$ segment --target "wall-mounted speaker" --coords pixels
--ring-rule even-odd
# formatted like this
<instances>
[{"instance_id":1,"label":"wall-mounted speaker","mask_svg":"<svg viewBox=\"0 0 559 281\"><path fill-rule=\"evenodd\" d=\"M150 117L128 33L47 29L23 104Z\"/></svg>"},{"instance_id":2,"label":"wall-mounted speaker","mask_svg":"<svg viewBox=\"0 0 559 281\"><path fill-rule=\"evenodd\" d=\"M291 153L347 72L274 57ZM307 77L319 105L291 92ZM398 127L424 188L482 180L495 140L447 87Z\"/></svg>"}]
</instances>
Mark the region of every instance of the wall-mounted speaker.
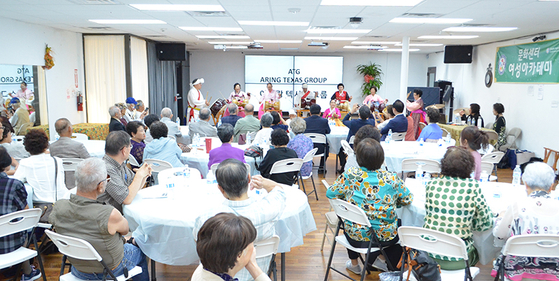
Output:
<instances>
[{"instance_id":1,"label":"wall-mounted speaker","mask_svg":"<svg viewBox=\"0 0 559 281\"><path fill-rule=\"evenodd\" d=\"M157 43L156 48L157 56L159 60L172 61L182 61L186 60L186 45L183 43Z\"/></svg>"},{"instance_id":2,"label":"wall-mounted speaker","mask_svg":"<svg viewBox=\"0 0 559 281\"><path fill-rule=\"evenodd\" d=\"M472 59L473 47L472 45L458 45L454 46L445 46L444 59L444 63L472 63Z\"/></svg>"}]
</instances>

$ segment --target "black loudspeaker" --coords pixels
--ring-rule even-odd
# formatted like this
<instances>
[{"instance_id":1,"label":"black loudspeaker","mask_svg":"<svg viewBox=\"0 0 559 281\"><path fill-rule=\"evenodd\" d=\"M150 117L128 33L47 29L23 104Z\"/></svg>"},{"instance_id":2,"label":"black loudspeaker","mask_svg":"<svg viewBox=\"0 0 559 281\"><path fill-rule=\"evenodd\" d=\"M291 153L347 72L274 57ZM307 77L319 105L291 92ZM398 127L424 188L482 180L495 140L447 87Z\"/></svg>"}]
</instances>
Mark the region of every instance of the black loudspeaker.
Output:
<instances>
[{"instance_id":1,"label":"black loudspeaker","mask_svg":"<svg viewBox=\"0 0 559 281\"><path fill-rule=\"evenodd\" d=\"M159 60L170 61L186 61L186 45L183 43L157 43L156 48L157 56Z\"/></svg>"},{"instance_id":2,"label":"black loudspeaker","mask_svg":"<svg viewBox=\"0 0 559 281\"><path fill-rule=\"evenodd\" d=\"M471 45L459 45L455 46L445 46L444 59L444 63L472 63L472 56L473 46Z\"/></svg>"}]
</instances>

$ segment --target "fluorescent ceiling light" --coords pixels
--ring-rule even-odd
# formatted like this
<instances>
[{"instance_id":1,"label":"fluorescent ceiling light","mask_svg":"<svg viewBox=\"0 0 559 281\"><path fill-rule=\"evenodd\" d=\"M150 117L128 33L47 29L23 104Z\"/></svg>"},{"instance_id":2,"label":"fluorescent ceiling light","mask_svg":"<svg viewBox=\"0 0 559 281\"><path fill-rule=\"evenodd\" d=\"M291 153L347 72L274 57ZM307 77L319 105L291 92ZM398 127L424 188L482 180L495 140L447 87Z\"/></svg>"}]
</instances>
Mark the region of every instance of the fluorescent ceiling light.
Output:
<instances>
[{"instance_id":1,"label":"fluorescent ceiling light","mask_svg":"<svg viewBox=\"0 0 559 281\"><path fill-rule=\"evenodd\" d=\"M254 42L265 43L298 43L302 43L302 40L254 40Z\"/></svg>"},{"instance_id":2,"label":"fluorescent ceiling light","mask_svg":"<svg viewBox=\"0 0 559 281\"><path fill-rule=\"evenodd\" d=\"M160 11L195 11L212 12L225 11L221 5L197 5L175 4L131 4L129 5L139 10Z\"/></svg>"},{"instance_id":3,"label":"fluorescent ceiling light","mask_svg":"<svg viewBox=\"0 0 559 281\"><path fill-rule=\"evenodd\" d=\"M367 45L384 44L389 44L393 45L401 43L402 42L392 41L372 41L354 41L350 43L353 44L363 44Z\"/></svg>"},{"instance_id":4,"label":"fluorescent ceiling light","mask_svg":"<svg viewBox=\"0 0 559 281\"><path fill-rule=\"evenodd\" d=\"M358 39L358 37L306 37L303 39L307 40L311 40L328 41L350 41Z\"/></svg>"},{"instance_id":5,"label":"fluorescent ceiling light","mask_svg":"<svg viewBox=\"0 0 559 281\"><path fill-rule=\"evenodd\" d=\"M187 31L213 31L232 32L239 32L243 31L242 28L238 27L178 27L181 29Z\"/></svg>"},{"instance_id":6,"label":"fluorescent ceiling light","mask_svg":"<svg viewBox=\"0 0 559 281\"><path fill-rule=\"evenodd\" d=\"M226 46L226 49L248 49L248 46Z\"/></svg>"},{"instance_id":7,"label":"fluorescent ceiling light","mask_svg":"<svg viewBox=\"0 0 559 281\"><path fill-rule=\"evenodd\" d=\"M310 29L305 31L309 34L365 34L371 32L371 29L323 29L317 28L319 29Z\"/></svg>"},{"instance_id":8,"label":"fluorescent ceiling light","mask_svg":"<svg viewBox=\"0 0 559 281\"><path fill-rule=\"evenodd\" d=\"M393 19L388 22L395 23L420 24L461 24L467 22L472 21L472 19L458 18L421 18L401 17L397 17Z\"/></svg>"},{"instance_id":9,"label":"fluorescent ceiling light","mask_svg":"<svg viewBox=\"0 0 559 281\"><path fill-rule=\"evenodd\" d=\"M402 52L402 49L383 49L381 50L378 51L389 52ZM409 52L414 52L419 51L419 49L409 49Z\"/></svg>"},{"instance_id":10,"label":"fluorescent ceiling light","mask_svg":"<svg viewBox=\"0 0 559 281\"><path fill-rule=\"evenodd\" d=\"M245 45L249 45L255 43L251 41L242 42L238 42L222 41L208 41L209 44L225 45L230 44Z\"/></svg>"},{"instance_id":11,"label":"fluorescent ceiling light","mask_svg":"<svg viewBox=\"0 0 559 281\"><path fill-rule=\"evenodd\" d=\"M197 38L202 39L248 39L251 37L244 35L196 35Z\"/></svg>"},{"instance_id":12,"label":"fluorescent ceiling light","mask_svg":"<svg viewBox=\"0 0 559 281\"><path fill-rule=\"evenodd\" d=\"M348 49L381 49L388 48L388 46L375 46L367 45L369 46L363 45L356 46L352 45L348 45L343 47L343 48Z\"/></svg>"},{"instance_id":13,"label":"fluorescent ceiling light","mask_svg":"<svg viewBox=\"0 0 559 281\"><path fill-rule=\"evenodd\" d=\"M419 36L418 39L470 39L477 38L480 36L474 35L427 35L425 36Z\"/></svg>"},{"instance_id":14,"label":"fluorescent ceiling light","mask_svg":"<svg viewBox=\"0 0 559 281\"><path fill-rule=\"evenodd\" d=\"M436 47L441 46L444 44L438 43L410 43L409 46L414 47ZM397 46L402 46L402 43L398 43L394 45Z\"/></svg>"},{"instance_id":15,"label":"fluorescent ceiling light","mask_svg":"<svg viewBox=\"0 0 559 281\"><path fill-rule=\"evenodd\" d=\"M391 0L387 1L385 0L346 0L342 1L338 0L322 0L320 5L337 6L414 6L422 2L424 0Z\"/></svg>"},{"instance_id":16,"label":"fluorescent ceiling light","mask_svg":"<svg viewBox=\"0 0 559 281\"><path fill-rule=\"evenodd\" d=\"M96 20L89 20L89 21L100 24L166 24L166 22L159 20L148 20L132 19L122 20L124 19L119 20L113 19L98 19Z\"/></svg>"},{"instance_id":17,"label":"fluorescent ceiling light","mask_svg":"<svg viewBox=\"0 0 559 281\"><path fill-rule=\"evenodd\" d=\"M443 31L448 32L503 32L515 30L518 28L516 27L494 27L474 26L460 26L458 27L451 27L443 29Z\"/></svg>"},{"instance_id":18,"label":"fluorescent ceiling light","mask_svg":"<svg viewBox=\"0 0 559 281\"><path fill-rule=\"evenodd\" d=\"M308 26L310 22L304 22L284 21L239 21L237 22L241 25L246 25L267 26Z\"/></svg>"}]
</instances>

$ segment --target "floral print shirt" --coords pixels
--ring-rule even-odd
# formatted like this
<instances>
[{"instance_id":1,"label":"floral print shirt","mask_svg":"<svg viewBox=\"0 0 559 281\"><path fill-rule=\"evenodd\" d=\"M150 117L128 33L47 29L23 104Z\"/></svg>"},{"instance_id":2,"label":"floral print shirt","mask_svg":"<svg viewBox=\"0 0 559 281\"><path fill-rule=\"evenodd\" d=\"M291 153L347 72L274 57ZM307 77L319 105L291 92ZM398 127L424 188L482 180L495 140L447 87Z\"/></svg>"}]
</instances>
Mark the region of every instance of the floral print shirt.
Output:
<instances>
[{"instance_id":1,"label":"floral print shirt","mask_svg":"<svg viewBox=\"0 0 559 281\"><path fill-rule=\"evenodd\" d=\"M376 234L380 241L389 241L393 239L397 236L397 219L396 208L406 205L411 204L413 196L403 182L396 173L379 170L372 171L362 167L353 167L343 174L331 185L326 194L328 198L336 198L347 201L363 209L367 215ZM344 224L345 232L353 239L359 241L369 241L371 234L368 227L345 220Z\"/></svg>"},{"instance_id":2,"label":"floral print shirt","mask_svg":"<svg viewBox=\"0 0 559 281\"><path fill-rule=\"evenodd\" d=\"M308 137L303 134L299 134L292 138L287 145L287 147L293 149L297 154L299 158L303 159L309 151L311 151L314 147L312 140ZM312 166L313 162L309 161L310 162L303 163L301 170L301 175L305 177L310 175L312 170Z\"/></svg>"},{"instance_id":3,"label":"floral print shirt","mask_svg":"<svg viewBox=\"0 0 559 281\"><path fill-rule=\"evenodd\" d=\"M137 142L131 139L132 148L130 152L131 155L135 158L139 165L140 164L141 165L143 161L143 157L144 151L146 145L143 141L141 142Z\"/></svg>"}]
</instances>

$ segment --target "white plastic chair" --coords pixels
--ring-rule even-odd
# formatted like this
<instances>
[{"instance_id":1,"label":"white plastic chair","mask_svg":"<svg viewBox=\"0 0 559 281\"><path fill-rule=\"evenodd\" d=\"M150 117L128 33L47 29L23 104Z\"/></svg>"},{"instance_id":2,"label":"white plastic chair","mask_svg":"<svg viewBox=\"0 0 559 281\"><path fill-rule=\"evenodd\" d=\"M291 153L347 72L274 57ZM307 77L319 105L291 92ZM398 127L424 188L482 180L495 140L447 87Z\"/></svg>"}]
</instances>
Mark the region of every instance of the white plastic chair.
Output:
<instances>
[{"instance_id":1,"label":"white plastic chair","mask_svg":"<svg viewBox=\"0 0 559 281\"><path fill-rule=\"evenodd\" d=\"M332 245L326 273L324 280L328 279L330 269L331 269L352 280L352 278L331 266L336 244L338 243L347 248L355 252L366 255L366 260L368 260L370 253L379 251L386 257L384 250L385 247L371 247L375 242L380 245L379 241L375 233L372 229L368 231L371 233L370 242L367 248L356 248L351 245L344 234L338 235L343 223L344 223L342 219L348 220L354 223L371 228L373 228L367 216L363 210L357 206L345 201L338 199L330 199L331 206L338 217L340 218L335 233L336 236ZM360 255L360 258L363 264L363 268L361 274L361 281L363 281L365 277L365 272L368 268ZM393 269L393 268L388 259L387 261L387 265L389 269Z\"/></svg>"},{"instance_id":2,"label":"white plastic chair","mask_svg":"<svg viewBox=\"0 0 559 281\"><path fill-rule=\"evenodd\" d=\"M497 176L492 175L493 167L494 169L494 164L489 162L483 161L481 163L481 169L482 173L484 170L489 176L489 181L497 181Z\"/></svg>"},{"instance_id":3,"label":"white plastic chair","mask_svg":"<svg viewBox=\"0 0 559 281\"><path fill-rule=\"evenodd\" d=\"M443 138L447 136L448 135L450 135L450 132L444 128L441 128L442 132L442 136Z\"/></svg>"},{"instance_id":4,"label":"white plastic chair","mask_svg":"<svg viewBox=\"0 0 559 281\"><path fill-rule=\"evenodd\" d=\"M129 154L128 161L128 163L132 166L136 167L140 167L140 165L132 154Z\"/></svg>"},{"instance_id":5,"label":"white plastic chair","mask_svg":"<svg viewBox=\"0 0 559 281\"><path fill-rule=\"evenodd\" d=\"M352 145L353 143L354 145L355 135L354 135L350 137L348 144Z\"/></svg>"},{"instance_id":6,"label":"white plastic chair","mask_svg":"<svg viewBox=\"0 0 559 281\"><path fill-rule=\"evenodd\" d=\"M314 191L316 199L318 202L318 198L316 188L314 181L314 179L312 176L312 170L311 168L311 173L307 176L302 176L301 172L300 174L299 172L299 178L304 192L308 195L312 194ZM311 150L304 156L303 160L303 164L313 160L314 156L319 148L315 148ZM311 179L313 186L313 191L307 194L305 189L304 180L306 180L310 178Z\"/></svg>"},{"instance_id":7,"label":"white plastic chair","mask_svg":"<svg viewBox=\"0 0 559 281\"><path fill-rule=\"evenodd\" d=\"M441 171L441 166L439 162L435 160L427 159L416 158L413 158L409 159L404 159L401 164L402 168L401 174L403 179L404 177L404 171L416 171L421 165L421 167L424 172L433 173L439 174Z\"/></svg>"},{"instance_id":8,"label":"white plastic chair","mask_svg":"<svg viewBox=\"0 0 559 281\"><path fill-rule=\"evenodd\" d=\"M33 229L37 226L43 210L36 208L19 211L4 215L0 217L0 237L3 237L28 230ZM38 251L39 248L33 231L30 236L36 250L29 249L23 246L12 252L0 255L0 269L4 269L23 262L37 256L44 281L46 281L46 276L41 257ZM17 275L19 274L19 269Z\"/></svg>"},{"instance_id":9,"label":"white plastic chair","mask_svg":"<svg viewBox=\"0 0 559 281\"><path fill-rule=\"evenodd\" d=\"M74 158L62 158L63 166L65 172L75 172L76 169L78 164L85 160L86 159Z\"/></svg>"},{"instance_id":10,"label":"white plastic chair","mask_svg":"<svg viewBox=\"0 0 559 281\"><path fill-rule=\"evenodd\" d=\"M395 132L394 134L393 132L392 139L394 141L403 141L405 138L406 132Z\"/></svg>"},{"instance_id":11,"label":"white plastic chair","mask_svg":"<svg viewBox=\"0 0 559 281\"><path fill-rule=\"evenodd\" d=\"M500 162L504 155L504 153L499 151L494 151L496 152L489 153L482 156L481 161L484 162L482 161L488 162L493 164L493 172L496 178L497 176L497 164Z\"/></svg>"},{"instance_id":12,"label":"white plastic chair","mask_svg":"<svg viewBox=\"0 0 559 281\"><path fill-rule=\"evenodd\" d=\"M153 184L157 184L159 183L158 178L158 173L167 169L172 169L173 167L169 162L161 160L155 159L144 159L143 163L147 163L151 165L152 169L152 176Z\"/></svg>"},{"instance_id":13,"label":"white plastic chair","mask_svg":"<svg viewBox=\"0 0 559 281\"><path fill-rule=\"evenodd\" d=\"M178 172L182 173L185 168L183 167L178 167L176 168L166 169L158 173L159 185L163 185L167 184L169 180L174 180L171 178L182 176L180 175L176 175L174 174ZM193 168L189 168L190 172L190 179L197 180L202 178L200 173L197 169Z\"/></svg>"},{"instance_id":14,"label":"white plastic chair","mask_svg":"<svg viewBox=\"0 0 559 281\"><path fill-rule=\"evenodd\" d=\"M354 154L354 152L353 148L351 148L350 144L345 140L341 140L341 145L346 155L349 155L347 156Z\"/></svg>"},{"instance_id":15,"label":"white plastic chair","mask_svg":"<svg viewBox=\"0 0 559 281\"><path fill-rule=\"evenodd\" d=\"M324 243L327 238L330 244L332 245L333 241L330 241L329 236L328 238L327 231L329 230L335 236L334 230L337 226L338 222L338 218L335 212L331 211L333 207L330 207L330 211L325 214L326 218L325 230L324 230L322 242L321 247L321 252L323 251ZM330 186L327 181L323 179L322 182L327 191Z\"/></svg>"},{"instance_id":16,"label":"white plastic chair","mask_svg":"<svg viewBox=\"0 0 559 281\"><path fill-rule=\"evenodd\" d=\"M25 136L20 136L12 135L12 139L17 142L23 142L23 141L25 138Z\"/></svg>"},{"instance_id":17,"label":"white plastic chair","mask_svg":"<svg viewBox=\"0 0 559 281\"><path fill-rule=\"evenodd\" d=\"M466 265L464 271L460 270L441 270L441 281L472 280L479 274L480 269L476 267L470 267L467 250L465 243L460 237L438 231L419 227L405 226L398 227L398 233L400 244L414 249L428 252L434 254L463 259ZM402 274L404 270L402 267Z\"/></svg>"},{"instance_id":18,"label":"white plastic chair","mask_svg":"<svg viewBox=\"0 0 559 281\"><path fill-rule=\"evenodd\" d=\"M502 250L502 254L505 256L511 255L518 256L547 258L559 258L559 235L547 235L535 234L533 235L517 235L509 238ZM502 263L499 268L498 274L500 275L501 280L506 280L504 274L504 264Z\"/></svg>"},{"instance_id":19,"label":"white plastic chair","mask_svg":"<svg viewBox=\"0 0 559 281\"><path fill-rule=\"evenodd\" d=\"M298 173L294 176L297 176L302 166L303 162L303 160L299 158L288 158L290 159L286 159L275 162L272 167L270 171L270 175L276 174L291 173Z\"/></svg>"},{"instance_id":20,"label":"white plastic chair","mask_svg":"<svg viewBox=\"0 0 559 281\"><path fill-rule=\"evenodd\" d=\"M72 136L75 140L89 140L89 138L86 134L78 133L73 133Z\"/></svg>"},{"instance_id":21,"label":"white plastic chair","mask_svg":"<svg viewBox=\"0 0 559 281\"><path fill-rule=\"evenodd\" d=\"M141 273L142 273L142 267L137 266L130 270L127 277L123 275L117 276L115 277L111 270L103 260L103 259L90 243L84 240L59 234L48 230L44 231L57 247L61 253L65 255L62 263L60 281L73 281L82 280L69 273L62 275L64 269L66 265L66 256L81 260L96 260L100 262L113 280L123 281L131 278Z\"/></svg>"},{"instance_id":22,"label":"white plastic chair","mask_svg":"<svg viewBox=\"0 0 559 281\"><path fill-rule=\"evenodd\" d=\"M326 172L326 152L325 154L327 144L327 140L326 135L322 134L314 133L305 133L304 135L310 138L313 142L313 144L323 144L325 148L324 147L324 152L319 154L315 154L314 157L319 157L323 158L324 165L323 169L325 174ZM336 164L337 166L337 161Z\"/></svg>"},{"instance_id":23,"label":"white plastic chair","mask_svg":"<svg viewBox=\"0 0 559 281\"><path fill-rule=\"evenodd\" d=\"M517 148L516 141L522 132L520 128L516 128L516 127L508 131L506 139L507 143L506 144L499 147L500 152L501 151L505 151L508 149L515 149Z\"/></svg>"},{"instance_id":24,"label":"white plastic chair","mask_svg":"<svg viewBox=\"0 0 559 281\"><path fill-rule=\"evenodd\" d=\"M273 280L276 281L277 279L277 269L275 259L278 249L280 240L279 236L275 235L270 238L260 241L254 243L255 248L256 252L256 259L272 256L268 269L267 273L268 277L273 272Z\"/></svg>"}]
</instances>

